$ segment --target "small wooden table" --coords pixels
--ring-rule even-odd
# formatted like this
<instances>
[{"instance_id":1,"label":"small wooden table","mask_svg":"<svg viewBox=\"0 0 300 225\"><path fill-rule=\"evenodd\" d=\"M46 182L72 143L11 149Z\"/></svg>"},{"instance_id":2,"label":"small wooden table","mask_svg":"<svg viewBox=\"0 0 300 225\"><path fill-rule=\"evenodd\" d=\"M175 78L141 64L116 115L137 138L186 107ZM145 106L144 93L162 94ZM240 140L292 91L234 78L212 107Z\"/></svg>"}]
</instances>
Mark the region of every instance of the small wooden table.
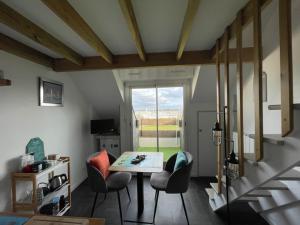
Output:
<instances>
[{"instance_id":1,"label":"small wooden table","mask_svg":"<svg viewBox=\"0 0 300 225\"><path fill-rule=\"evenodd\" d=\"M112 171L117 171L126 172L137 173L137 188L138 210L138 216L142 215L144 210L144 190L143 177L143 173L155 173L163 171L163 153L157 152L125 152L110 166L109 170ZM136 165L131 163L132 158L133 160L138 155L146 155L146 157L143 161Z\"/></svg>"},{"instance_id":2,"label":"small wooden table","mask_svg":"<svg viewBox=\"0 0 300 225\"><path fill-rule=\"evenodd\" d=\"M0 212L0 216L12 216L19 217L30 218L35 215L25 214L24 214L9 212ZM89 222L89 225L105 225L105 220L101 218L88 218ZM68 217L62 216L65 218L81 218L79 217Z\"/></svg>"}]
</instances>

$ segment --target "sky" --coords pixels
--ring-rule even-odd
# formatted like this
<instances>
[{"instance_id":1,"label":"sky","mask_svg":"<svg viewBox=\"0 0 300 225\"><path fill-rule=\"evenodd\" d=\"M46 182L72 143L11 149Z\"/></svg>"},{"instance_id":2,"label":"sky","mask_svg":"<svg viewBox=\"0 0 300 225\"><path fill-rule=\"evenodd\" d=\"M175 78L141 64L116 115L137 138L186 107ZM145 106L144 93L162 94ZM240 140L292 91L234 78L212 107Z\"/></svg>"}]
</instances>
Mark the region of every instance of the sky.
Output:
<instances>
[{"instance_id":1,"label":"sky","mask_svg":"<svg viewBox=\"0 0 300 225\"><path fill-rule=\"evenodd\" d=\"M183 87L168 87L166 88L158 88L158 106L159 110L182 110L183 108ZM152 110L156 110L156 89L154 88L144 88L142 89L132 89L132 101L133 109L136 111Z\"/></svg>"}]
</instances>

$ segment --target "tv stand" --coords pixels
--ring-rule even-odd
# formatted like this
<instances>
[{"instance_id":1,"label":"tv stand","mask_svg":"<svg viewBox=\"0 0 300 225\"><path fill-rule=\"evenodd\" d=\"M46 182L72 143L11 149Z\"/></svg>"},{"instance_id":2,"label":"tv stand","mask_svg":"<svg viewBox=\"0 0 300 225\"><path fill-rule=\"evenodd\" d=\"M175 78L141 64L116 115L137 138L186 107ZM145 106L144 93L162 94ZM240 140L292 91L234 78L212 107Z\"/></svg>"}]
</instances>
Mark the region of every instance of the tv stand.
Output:
<instances>
[{"instance_id":1,"label":"tv stand","mask_svg":"<svg viewBox=\"0 0 300 225\"><path fill-rule=\"evenodd\" d=\"M96 135L98 136L119 136L119 134L117 132L113 131L111 132L107 132Z\"/></svg>"}]
</instances>

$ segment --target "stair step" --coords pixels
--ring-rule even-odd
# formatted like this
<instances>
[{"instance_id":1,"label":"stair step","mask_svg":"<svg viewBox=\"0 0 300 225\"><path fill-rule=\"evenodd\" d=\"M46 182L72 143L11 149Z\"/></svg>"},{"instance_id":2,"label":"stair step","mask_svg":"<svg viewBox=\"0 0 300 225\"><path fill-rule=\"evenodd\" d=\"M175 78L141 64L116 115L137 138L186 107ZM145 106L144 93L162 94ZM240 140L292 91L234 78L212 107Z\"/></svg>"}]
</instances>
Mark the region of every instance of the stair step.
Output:
<instances>
[{"instance_id":1,"label":"stair step","mask_svg":"<svg viewBox=\"0 0 300 225\"><path fill-rule=\"evenodd\" d=\"M211 199L214 199L214 195L215 193L214 189L210 188L205 188L205 191L209 198L209 199L213 200Z\"/></svg>"},{"instance_id":2,"label":"stair step","mask_svg":"<svg viewBox=\"0 0 300 225\"><path fill-rule=\"evenodd\" d=\"M268 108L270 110L281 110L281 105L279 104L277 105L269 105ZM294 104L293 103L294 109L299 110L300 108L300 104L298 103Z\"/></svg>"},{"instance_id":3,"label":"stair step","mask_svg":"<svg viewBox=\"0 0 300 225\"><path fill-rule=\"evenodd\" d=\"M259 202L258 198L256 197L243 197L237 200L240 202Z\"/></svg>"},{"instance_id":4,"label":"stair step","mask_svg":"<svg viewBox=\"0 0 300 225\"><path fill-rule=\"evenodd\" d=\"M295 170L299 172L300 172L300 166L297 166L293 168Z\"/></svg>"},{"instance_id":5,"label":"stair step","mask_svg":"<svg viewBox=\"0 0 300 225\"><path fill-rule=\"evenodd\" d=\"M214 191L214 192L218 194L218 183L210 183L210 185Z\"/></svg>"},{"instance_id":6,"label":"stair step","mask_svg":"<svg viewBox=\"0 0 300 225\"><path fill-rule=\"evenodd\" d=\"M217 207L215 201L213 199L209 199L209 203L213 211L216 211Z\"/></svg>"},{"instance_id":7,"label":"stair step","mask_svg":"<svg viewBox=\"0 0 300 225\"><path fill-rule=\"evenodd\" d=\"M251 165L255 166L259 165L258 164L255 157L255 153L244 153L244 160L251 164Z\"/></svg>"},{"instance_id":8,"label":"stair step","mask_svg":"<svg viewBox=\"0 0 300 225\"><path fill-rule=\"evenodd\" d=\"M266 205L264 206L258 202L250 202L249 205L258 213L269 213L273 211L283 209L281 208L289 207L293 205L298 205L300 202L300 200L294 200L296 201L287 202L279 204L273 203L268 204L270 205Z\"/></svg>"},{"instance_id":9,"label":"stair step","mask_svg":"<svg viewBox=\"0 0 300 225\"><path fill-rule=\"evenodd\" d=\"M263 211L263 210L260 204L258 203L260 202L249 202L249 206L256 212L259 213Z\"/></svg>"},{"instance_id":10,"label":"stair step","mask_svg":"<svg viewBox=\"0 0 300 225\"><path fill-rule=\"evenodd\" d=\"M272 197L272 194L268 191L262 190L258 191L260 190L256 190L254 191L253 191L245 196L248 197Z\"/></svg>"},{"instance_id":11,"label":"stair step","mask_svg":"<svg viewBox=\"0 0 300 225\"><path fill-rule=\"evenodd\" d=\"M291 169L291 170L276 178L273 180L288 181L300 181L300 172L296 171L298 170Z\"/></svg>"},{"instance_id":12,"label":"stair step","mask_svg":"<svg viewBox=\"0 0 300 225\"><path fill-rule=\"evenodd\" d=\"M264 185L257 188L257 190L289 190L287 186L284 184L282 182L273 180L274 181L271 181Z\"/></svg>"},{"instance_id":13,"label":"stair step","mask_svg":"<svg viewBox=\"0 0 300 225\"><path fill-rule=\"evenodd\" d=\"M284 140L281 135L282 134L264 134L263 137L263 141L267 143L278 145L284 145ZM255 135L253 134L249 134L245 135L252 139L255 139Z\"/></svg>"}]
</instances>

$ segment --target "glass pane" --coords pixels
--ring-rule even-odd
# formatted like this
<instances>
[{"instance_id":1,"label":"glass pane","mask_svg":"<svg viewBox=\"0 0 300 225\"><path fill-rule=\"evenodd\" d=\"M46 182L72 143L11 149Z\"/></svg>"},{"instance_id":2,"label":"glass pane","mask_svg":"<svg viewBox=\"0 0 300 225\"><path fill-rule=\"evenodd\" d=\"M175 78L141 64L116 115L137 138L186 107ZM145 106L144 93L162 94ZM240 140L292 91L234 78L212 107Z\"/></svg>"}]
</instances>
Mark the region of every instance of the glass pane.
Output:
<instances>
[{"instance_id":1,"label":"glass pane","mask_svg":"<svg viewBox=\"0 0 300 225\"><path fill-rule=\"evenodd\" d=\"M132 114L133 134L133 146L135 151L143 152L147 152L158 151L157 144L157 113L156 106L157 108L156 97L156 88L137 88L132 90L132 106L133 110Z\"/></svg>"},{"instance_id":2,"label":"glass pane","mask_svg":"<svg viewBox=\"0 0 300 225\"><path fill-rule=\"evenodd\" d=\"M157 89L158 109L158 141L159 151L164 153L164 159L166 162L169 158L171 156L177 152L182 149L183 145L183 87L164 87Z\"/></svg>"}]
</instances>

